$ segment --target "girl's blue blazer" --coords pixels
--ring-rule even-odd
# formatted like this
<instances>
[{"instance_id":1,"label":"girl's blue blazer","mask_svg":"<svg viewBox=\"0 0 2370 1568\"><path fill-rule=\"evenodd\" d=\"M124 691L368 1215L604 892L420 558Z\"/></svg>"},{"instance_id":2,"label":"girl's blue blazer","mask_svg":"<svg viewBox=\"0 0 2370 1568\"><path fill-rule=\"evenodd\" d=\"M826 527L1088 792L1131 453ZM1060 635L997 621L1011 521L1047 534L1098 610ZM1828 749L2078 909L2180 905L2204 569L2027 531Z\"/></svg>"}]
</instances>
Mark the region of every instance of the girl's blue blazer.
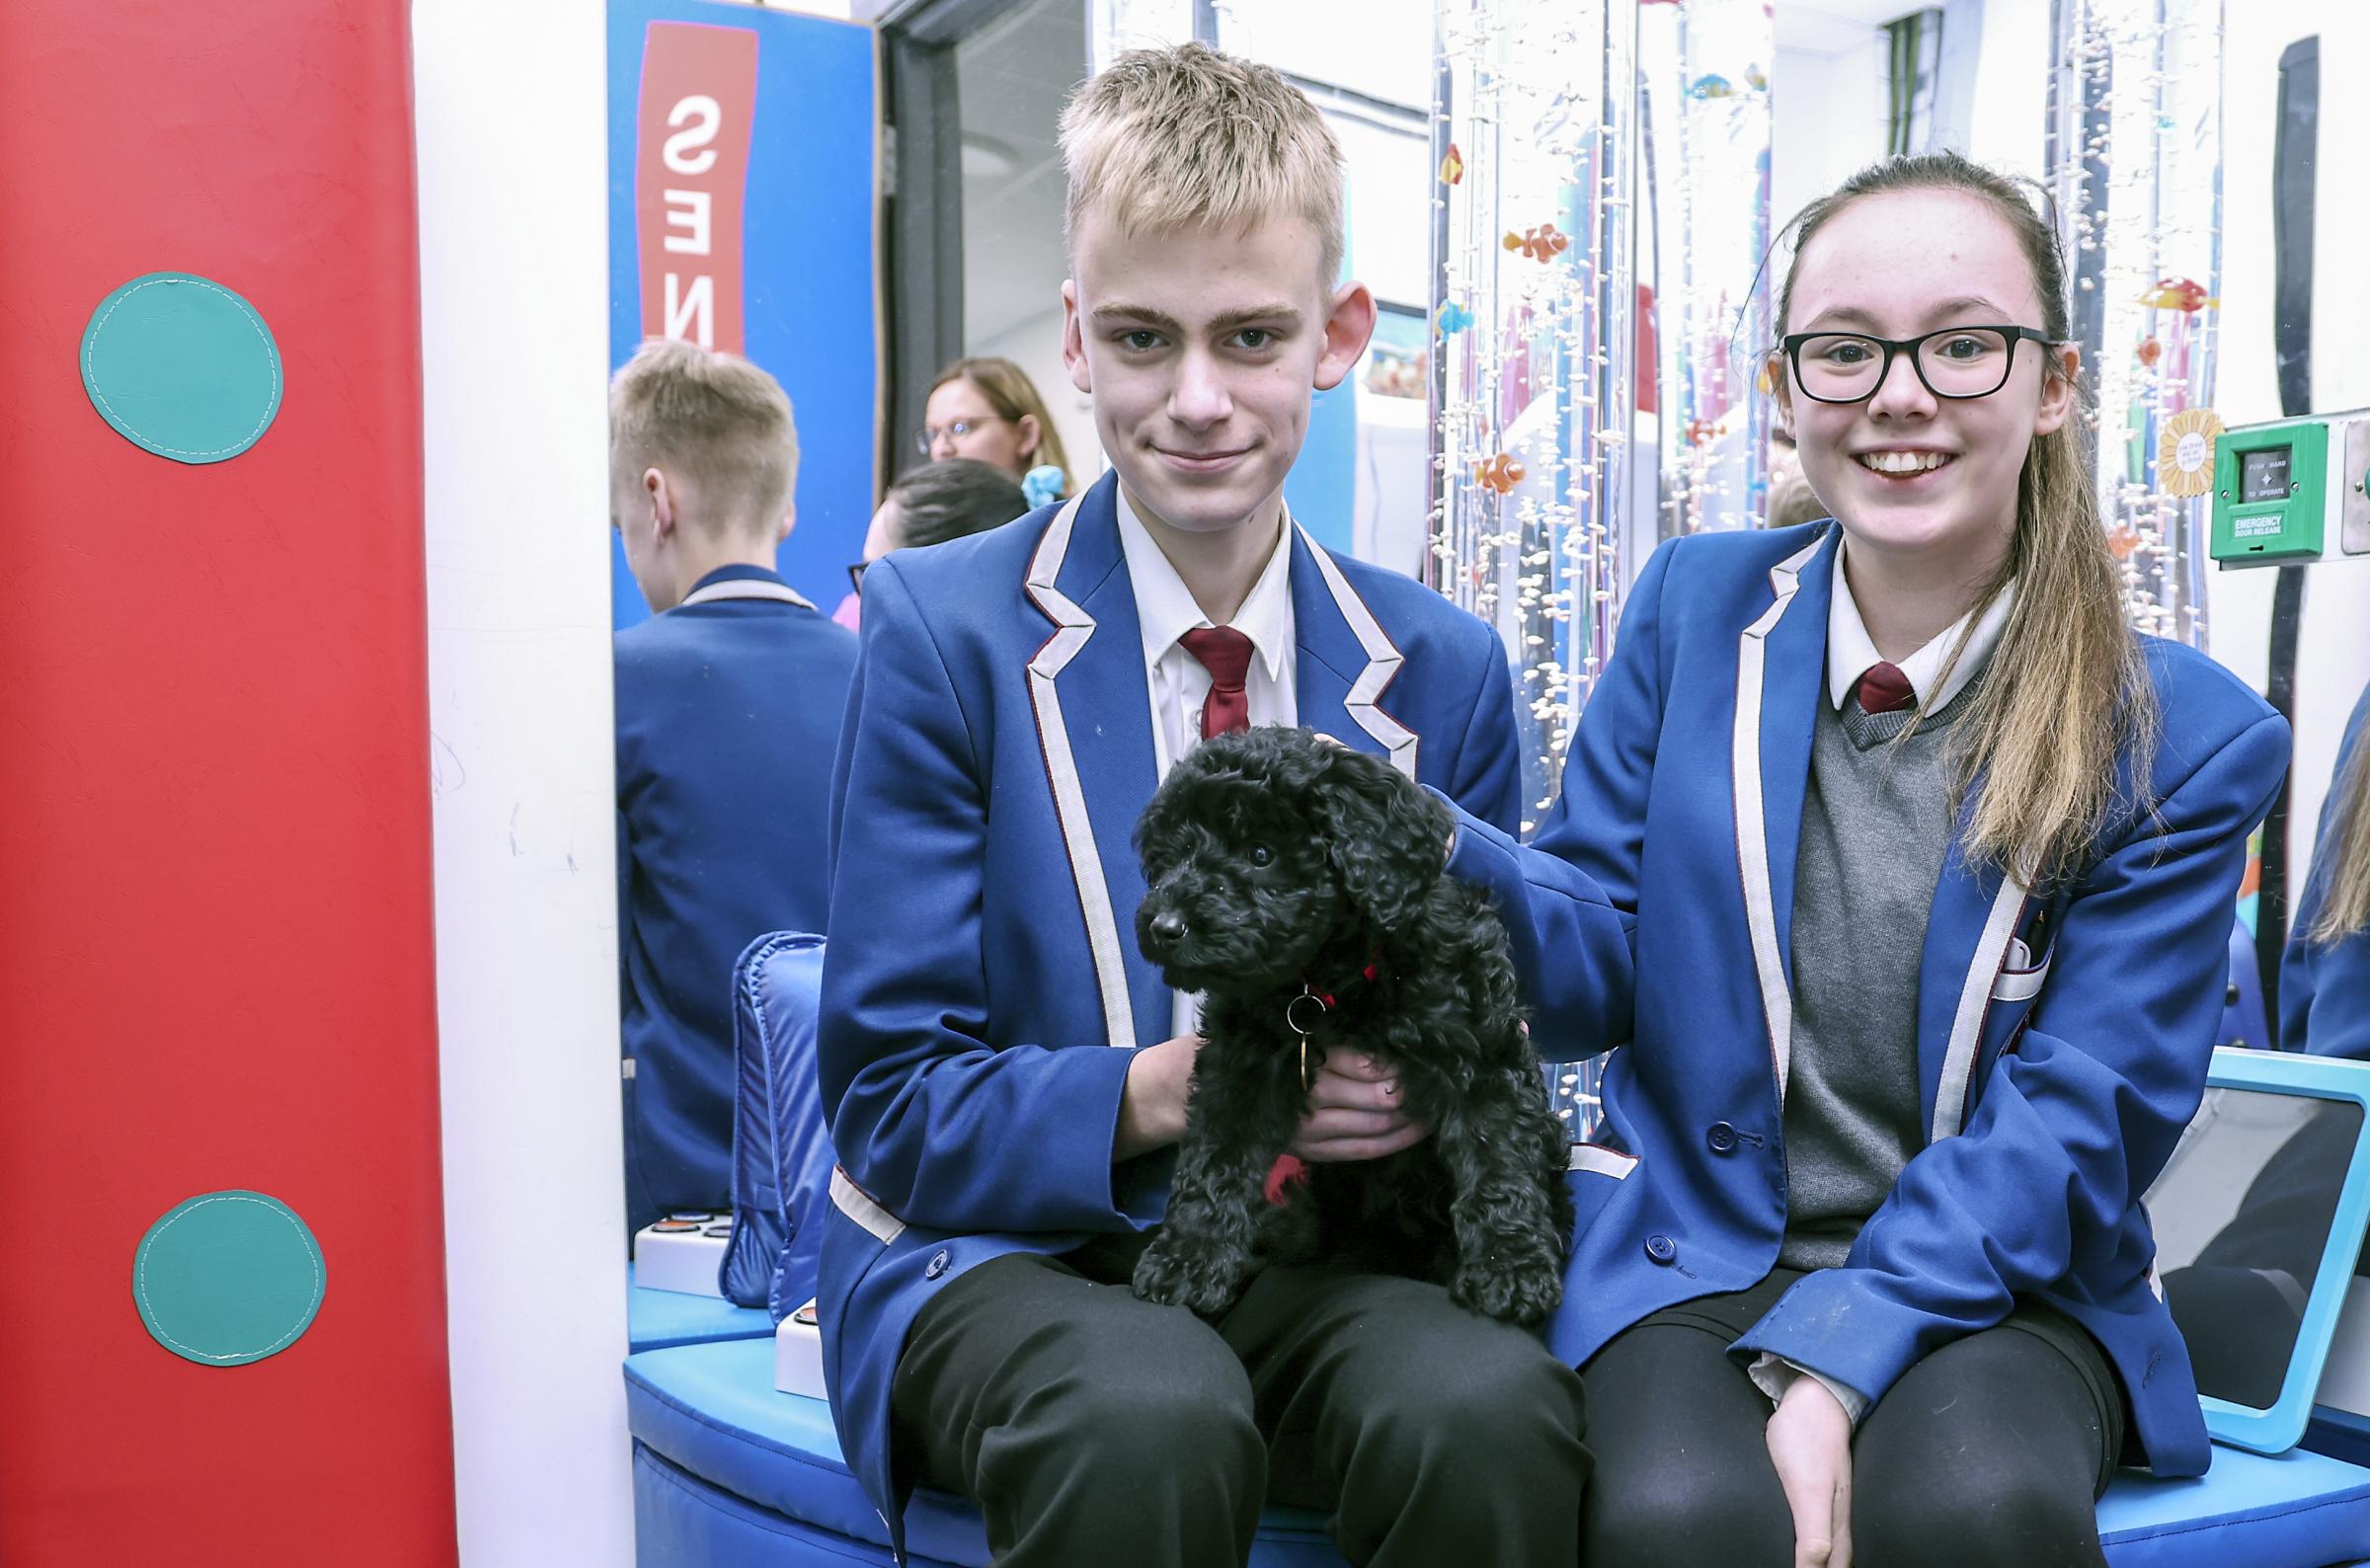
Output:
<instances>
[{"instance_id":1,"label":"girl's blue blazer","mask_svg":"<svg viewBox=\"0 0 2370 1568\"><path fill-rule=\"evenodd\" d=\"M1542 1055L1606 1058L1603 1140L1574 1154L1580 1228L1550 1345L1576 1366L1648 1312L1692 1297L1750 1287L1777 1262L1787 1206L1782 1112L1790 1049L1789 920L1816 703L1826 702L1825 650L1838 529L1824 522L1786 530L1694 536L1665 544L1645 567L1626 604L1616 654L1576 732L1559 804L1530 849L1480 822L1461 828L1451 870L1498 894ZM1951 852L1936 888L1918 975L1918 1058L1928 1137L1842 1266L1805 1278L1733 1348L1740 1359L1769 1351L1879 1399L1909 1366L1943 1343L2002 1321L2019 1294L2051 1302L2095 1335L2122 1377L2146 1459L2160 1475L2195 1476L2208 1466L2207 1439L2184 1347L2152 1282L2153 1241L2140 1199L2201 1100L2225 988L2228 935L2251 831L2266 812L2289 756L2286 724L2227 670L2185 647L2150 639L2144 651L2164 718L2140 808L2120 808L2074 884L2037 893Z\"/></svg>"},{"instance_id":2,"label":"girl's blue blazer","mask_svg":"<svg viewBox=\"0 0 2370 1568\"><path fill-rule=\"evenodd\" d=\"M1171 1161L1164 1155L1111 1162L1122 1086L1136 1049L1171 1035L1173 996L1135 944L1135 912L1145 891L1131 832L1157 783L1146 670L1109 476L1076 501L961 541L887 557L865 575L862 648L833 785L832 889L819 1034L820 1076L839 1160L823 1240L819 1307L826 1372L844 1454L901 1540L900 1483L890 1470L890 1385L909 1323L934 1293L963 1271L1009 1252L1066 1252L1095 1233L1143 1229L1162 1215ZM1410 579L1333 556L1294 529L1290 567L1300 722L1380 755L1500 829L1516 823L1520 766L1508 660L1490 629Z\"/></svg>"}]
</instances>

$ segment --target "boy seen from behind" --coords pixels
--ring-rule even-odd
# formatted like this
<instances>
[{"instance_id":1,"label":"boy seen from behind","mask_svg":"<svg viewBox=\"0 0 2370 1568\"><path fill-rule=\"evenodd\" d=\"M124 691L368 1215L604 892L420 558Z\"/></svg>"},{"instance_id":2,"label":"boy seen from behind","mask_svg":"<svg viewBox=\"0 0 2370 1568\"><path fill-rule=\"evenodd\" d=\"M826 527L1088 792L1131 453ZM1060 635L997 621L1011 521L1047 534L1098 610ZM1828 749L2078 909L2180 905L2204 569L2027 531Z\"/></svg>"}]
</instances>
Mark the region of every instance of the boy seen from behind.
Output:
<instances>
[{"instance_id":1,"label":"boy seen from behind","mask_svg":"<svg viewBox=\"0 0 2370 1568\"><path fill-rule=\"evenodd\" d=\"M654 618L615 637L616 766L628 1209L634 1230L675 1210L719 1211L729 1206L734 1069L732 965L750 940L781 929L824 933L827 912L826 828L830 767L855 661L856 641L790 588L771 565L792 524L798 446L790 402L772 376L748 361L680 342L652 340L616 374L611 391L611 520Z\"/></svg>"}]
</instances>

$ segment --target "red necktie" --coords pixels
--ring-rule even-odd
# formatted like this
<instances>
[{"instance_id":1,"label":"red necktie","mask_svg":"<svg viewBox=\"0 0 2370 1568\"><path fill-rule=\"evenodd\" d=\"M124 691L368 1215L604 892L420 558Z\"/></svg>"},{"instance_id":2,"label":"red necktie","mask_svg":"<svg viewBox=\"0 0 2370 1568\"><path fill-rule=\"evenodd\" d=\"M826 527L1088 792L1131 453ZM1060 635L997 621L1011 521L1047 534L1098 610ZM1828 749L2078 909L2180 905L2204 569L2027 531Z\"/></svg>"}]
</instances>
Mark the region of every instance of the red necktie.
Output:
<instances>
[{"instance_id":1,"label":"red necktie","mask_svg":"<svg viewBox=\"0 0 2370 1568\"><path fill-rule=\"evenodd\" d=\"M1250 725L1245 680L1254 647L1247 635L1229 626L1189 631L1180 636L1178 644L1210 672L1212 684L1202 711L1202 737L1206 739L1224 733L1246 731Z\"/></svg>"},{"instance_id":2,"label":"red necktie","mask_svg":"<svg viewBox=\"0 0 2370 1568\"><path fill-rule=\"evenodd\" d=\"M1894 664L1879 662L1865 671L1856 684L1856 690L1858 703L1866 714L1877 715L1892 712L1913 705L1915 693L1905 674Z\"/></svg>"}]
</instances>

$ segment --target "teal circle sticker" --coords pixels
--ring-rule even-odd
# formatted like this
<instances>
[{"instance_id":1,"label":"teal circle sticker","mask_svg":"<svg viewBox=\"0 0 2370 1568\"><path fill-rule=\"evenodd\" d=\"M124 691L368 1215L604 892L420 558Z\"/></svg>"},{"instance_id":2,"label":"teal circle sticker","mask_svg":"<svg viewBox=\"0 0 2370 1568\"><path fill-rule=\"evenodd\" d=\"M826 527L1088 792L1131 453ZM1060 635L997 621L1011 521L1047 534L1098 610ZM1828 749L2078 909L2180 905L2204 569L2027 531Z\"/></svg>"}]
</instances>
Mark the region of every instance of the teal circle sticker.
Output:
<instances>
[{"instance_id":1,"label":"teal circle sticker","mask_svg":"<svg viewBox=\"0 0 2370 1568\"><path fill-rule=\"evenodd\" d=\"M322 1253L310 1229L287 1206L263 1193L228 1189L193 1197L166 1213L144 1235L136 1251L133 1283L138 1311L149 1333L166 1349L199 1365L227 1367L255 1363L287 1348L308 1329L322 1302L327 1278Z\"/></svg>"},{"instance_id":2,"label":"teal circle sticker","mask_svg":"<svg viewBox=\"0 0 2370 1568\"><path fill-rule=\"evenodd\" d=\"M261 438L280 408L283 382L280 356L269 329L249 301L219 283L188 274L158 273L136 277L109 294L94 311L81 346L82 380L95 409L118 432L149 452L188 464L208 464L237 456Z\"/></svg>"}]
</instances>

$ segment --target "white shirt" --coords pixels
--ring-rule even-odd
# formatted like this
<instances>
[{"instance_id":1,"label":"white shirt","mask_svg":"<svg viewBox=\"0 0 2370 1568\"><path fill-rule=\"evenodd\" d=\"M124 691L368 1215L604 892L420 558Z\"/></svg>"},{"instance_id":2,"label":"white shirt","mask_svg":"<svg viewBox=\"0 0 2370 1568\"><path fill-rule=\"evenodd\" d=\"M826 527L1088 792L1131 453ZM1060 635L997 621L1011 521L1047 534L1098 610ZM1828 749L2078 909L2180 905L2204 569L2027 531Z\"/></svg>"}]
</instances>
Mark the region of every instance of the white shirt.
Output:
<instances>
[{"instance_id":1,"label":"white shirt","mask_svg":"<svg viewBox=\"0 0 2370 1568\"><path fill-rule=\"evenodd\" d=\"M2014 603L2015 586L2013 580L1988 605L1959 619L1896 666L1908 681L1920 709L1931 712L1947 704L1975 677L2005 629ZM1847 543L1839 543L1835 565L1827 649L1827 667L1831 701L1839 711L1850 697L1856 683L1870 667L1885 661L1872 642L1844 571ZM1943 666L1972 617L1975 622L1965 648L1943 679Z\"/></svg>"},{"instance_id":2,"label":"white shirt","mask_svg":"<svg viewBox=\"0 0 2370 1568\"><path fill-rule=\"evenodd\" d=\"M1202 714L1212 683L1210 673L1177 640L1185 633L1214 625L1135 511L1123 486L1115 498L1123 551L1133 589L1143 642L1157 776L1164 778L1170 767L1201 741ZM1289 573L1293 524L1286 509L1270 558L1230 624L1249 638L1255 652L1244 680L1250 725L1297 725L1297 657ZM1191 993L1175 993L1172 1035L1192 1034L1199 1025L1199 998Z\"/></svg>"}]
</instances>

